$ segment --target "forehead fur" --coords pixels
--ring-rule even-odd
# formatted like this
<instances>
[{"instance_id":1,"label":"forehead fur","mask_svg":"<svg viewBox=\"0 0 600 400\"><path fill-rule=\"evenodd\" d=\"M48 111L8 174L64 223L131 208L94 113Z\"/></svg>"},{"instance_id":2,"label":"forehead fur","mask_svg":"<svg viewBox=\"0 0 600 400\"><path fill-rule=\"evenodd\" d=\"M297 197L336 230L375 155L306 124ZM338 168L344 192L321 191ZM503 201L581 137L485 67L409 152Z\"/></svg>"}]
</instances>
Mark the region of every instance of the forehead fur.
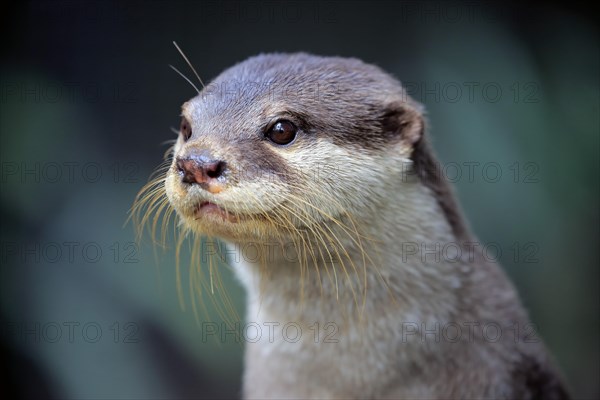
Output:
<instances>
[{"instance_id":1,"label":"forehead fur","mask_svg":"<svg viewBox=\"0 0 600 400\"><path fill-rule=\"evenodd\" d=\"M207 86L184 110L198 123L211 124L204 129L222 130L225 123L231 133L240 138L253 135L272 119L282 115L291 115L298 119L302 129L306 132L329 136L339 144L350 144L355 143L368 147L381 145L399 132L390 122L390 116L403 113L406 109L420 111L420 107L408 97L398 81L377 67L352 58L322 57L299 53L295 54L265 54L253 57L226 70Z\"/></svg>"}]
</instances>

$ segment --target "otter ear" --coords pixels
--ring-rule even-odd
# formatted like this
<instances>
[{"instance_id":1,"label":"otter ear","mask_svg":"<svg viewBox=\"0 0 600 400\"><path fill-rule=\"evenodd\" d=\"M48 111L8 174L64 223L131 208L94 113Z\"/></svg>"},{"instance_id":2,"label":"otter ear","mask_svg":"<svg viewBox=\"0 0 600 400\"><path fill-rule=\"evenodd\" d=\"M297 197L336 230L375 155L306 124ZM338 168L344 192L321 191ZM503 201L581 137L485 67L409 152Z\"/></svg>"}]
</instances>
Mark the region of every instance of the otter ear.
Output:
<instances>
[{"instance_id":1,"label":"otter ear","mask_svg":"<svg viewBox=\"0 0 600 400\"><path fill-rule=\"evenodd\" d=\"M382 117L382 126L386 135L398 139L399 144L403 147L407 146L411 148L415 146L423 137L425 125L422 115L419 109L412 105L413 104L403 103L393 103L388 105Z\"/></svg>"}]
</instances>

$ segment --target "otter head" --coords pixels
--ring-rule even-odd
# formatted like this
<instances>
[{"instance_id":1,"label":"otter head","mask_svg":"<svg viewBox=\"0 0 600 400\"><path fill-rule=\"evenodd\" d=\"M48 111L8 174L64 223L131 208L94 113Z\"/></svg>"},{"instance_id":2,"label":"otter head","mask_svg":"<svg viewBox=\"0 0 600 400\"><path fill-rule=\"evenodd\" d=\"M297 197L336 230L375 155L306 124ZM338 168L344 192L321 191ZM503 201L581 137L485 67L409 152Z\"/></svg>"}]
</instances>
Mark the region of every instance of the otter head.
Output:
<instances>
[{"instance_id":1,"label":"otter head","mask_svg":"<svg viewBox=\"0 0 600 400\"><path fill-rule=\"evenodd\" d=\"M226 70L194 98L183 105L181 127L165 182L167 196L185 226L198 233L235 240L256 240L293 235L300 231L317 232L315 226L342 222L345 215L360 216L389 200L389 181L400 181L403 170L422 134L423 124L419 105L409 99L399 82L378 68L355 59L310 56L306 54L267 54L251 58Z\"/></svg>"}]
</instances>

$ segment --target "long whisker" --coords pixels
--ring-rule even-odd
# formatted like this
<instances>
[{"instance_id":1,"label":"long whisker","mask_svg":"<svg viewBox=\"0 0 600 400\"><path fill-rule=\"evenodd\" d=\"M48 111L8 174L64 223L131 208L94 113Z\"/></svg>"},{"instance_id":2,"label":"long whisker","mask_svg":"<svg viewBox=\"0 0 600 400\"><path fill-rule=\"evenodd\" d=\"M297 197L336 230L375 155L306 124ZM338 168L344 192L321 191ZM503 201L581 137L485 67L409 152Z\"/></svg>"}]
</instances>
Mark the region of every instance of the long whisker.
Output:
<instances>
[{"instance_id":1,"label":"long whisker","mask_svg":"<svg viewBox=\"0 0 600 400\"><path fill-rule=\"evenodd\" d=\"M187 57L180 48L174 40L173 42L174 46L175 46L181 55L187 63L192 70L202 86L204 88L205 86L202 80L197 72Z\"/></svg>"},{"instance_id":2,"label":"long whisker","mask_svg":"<svg viewBox=\"0 0 600 400\"><path fill-rule=\"evenodd\" d=\"M169 67L172 69L184 79L196 90L199 95L200 91L189 78L188 78L180 71L175 67L173 65L169 64Z\"/></svg>"}]
</instances>

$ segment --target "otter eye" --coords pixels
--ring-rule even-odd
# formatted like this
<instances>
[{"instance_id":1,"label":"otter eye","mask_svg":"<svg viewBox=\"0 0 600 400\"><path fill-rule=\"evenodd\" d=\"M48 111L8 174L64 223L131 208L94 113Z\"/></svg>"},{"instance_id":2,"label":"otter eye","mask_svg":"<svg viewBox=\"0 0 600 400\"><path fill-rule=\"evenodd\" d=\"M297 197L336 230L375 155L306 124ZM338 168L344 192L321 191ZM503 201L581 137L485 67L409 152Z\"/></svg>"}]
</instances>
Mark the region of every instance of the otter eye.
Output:
<instances>
[{"instance_id":1,"label":"otter eye","mask_svg":"<svg viewBox=\"0 0 600 400\"><path fill-rule=\"evenodd\" d=\"M192 133L192 129L190 124L188 120L184 117L183 117L181 121L180 127L180 131L184 141L186 141L191 137Z\"/></svg>"},{"instance_id":2,"label":"otter eye","mask_svg":"<svg viewBox=\"0 0 600 400\"><path fill-rule=\"evenodd\" d=\"M266 133L266 137L274 143L280 145L285 145L291 143L295 139L298 130L296 126L291 122L287 120L280 120L275 123Z\"/></svg>"}]
</instances>

